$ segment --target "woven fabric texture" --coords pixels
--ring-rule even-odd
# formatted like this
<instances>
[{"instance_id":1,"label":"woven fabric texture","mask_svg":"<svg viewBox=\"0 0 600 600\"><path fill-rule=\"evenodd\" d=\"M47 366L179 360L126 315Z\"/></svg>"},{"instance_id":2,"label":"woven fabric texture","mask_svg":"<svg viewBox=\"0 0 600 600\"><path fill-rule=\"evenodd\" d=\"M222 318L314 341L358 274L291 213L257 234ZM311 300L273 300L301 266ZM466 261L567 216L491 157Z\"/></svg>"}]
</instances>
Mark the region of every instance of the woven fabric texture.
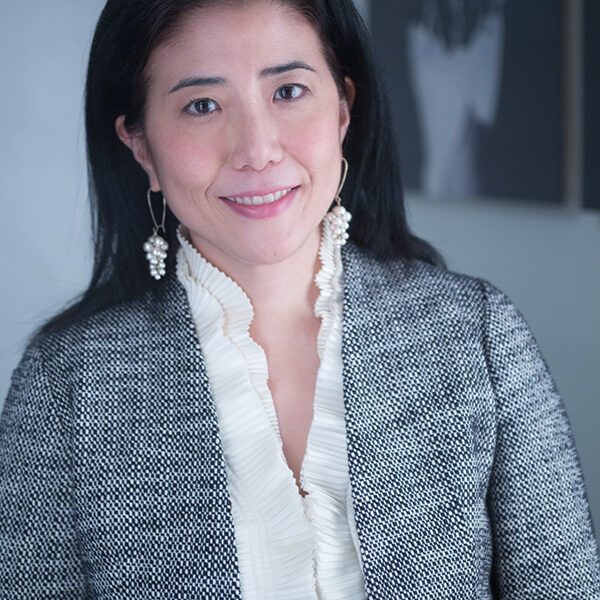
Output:
<instances>
[{"instance_id":1,"label":"woven fabric texture","mask_svg":"<svg viewBox=\"0 0 600 600\"><path fill-rule=\"evenodd\" d=\"M598 554L577 454L565 410L541 354L522 316L504 294L484 281L451 273L419 262L377 261L349 243L344 250L345 288L342 344L349 474L367 596L371 599L451 600L600 600L600 570ZM151 297L111 308L62 332L34 340L17 368L0 420L0 598L80 600L236 599L240 594L233 521L217 421L203 359L183 288L172 274L159 301Z\"/></svg>"}]
</instances>

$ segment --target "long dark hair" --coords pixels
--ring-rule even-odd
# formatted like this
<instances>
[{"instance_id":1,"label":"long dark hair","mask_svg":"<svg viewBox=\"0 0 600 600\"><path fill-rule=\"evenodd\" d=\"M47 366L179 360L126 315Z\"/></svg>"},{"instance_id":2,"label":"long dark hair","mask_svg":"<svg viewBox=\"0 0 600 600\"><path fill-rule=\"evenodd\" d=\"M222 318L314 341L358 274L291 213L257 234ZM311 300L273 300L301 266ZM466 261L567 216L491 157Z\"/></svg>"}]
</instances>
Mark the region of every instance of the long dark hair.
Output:
<instances>
[{"instance_id":1,"label":"long dark hair","mask_svg":"<svg viewBox=\"0 0 600 600\"><path fill-rule=\"evenodd\" d=\"M85 111L90 199L95 250L92 277L88 288L71 307L48 322L41 331L56 330L108 306L138 297L150 290L160 294L163 284L150 278L142 246L153 227L146 204L147 176L115 132L115 119L125 114L125 126L131 130L143 128L147 81L145 69L152 51L170 36L188 11L219 4L240 5L253 0L108 0L98 21L91 48L86 84ZM411 234L406 221L399 167L389 106L374 57L369 35L361 17L351 0L277 0L298 11L312 22L320 35L325 55L340 92L344 93L344 76L350 77L356 86L356 97L351 113L351 123L344 145L344 154L351 166L342 201L353 215L349 236L355 243L380 257L402 257L443 265L441 257L429 244ZM166 221L166 237L172 250L178 245L175 234L177 222L169 210ZM175 252L170 250L167 269L174 269Z\"/></svg>"}]
</instances>

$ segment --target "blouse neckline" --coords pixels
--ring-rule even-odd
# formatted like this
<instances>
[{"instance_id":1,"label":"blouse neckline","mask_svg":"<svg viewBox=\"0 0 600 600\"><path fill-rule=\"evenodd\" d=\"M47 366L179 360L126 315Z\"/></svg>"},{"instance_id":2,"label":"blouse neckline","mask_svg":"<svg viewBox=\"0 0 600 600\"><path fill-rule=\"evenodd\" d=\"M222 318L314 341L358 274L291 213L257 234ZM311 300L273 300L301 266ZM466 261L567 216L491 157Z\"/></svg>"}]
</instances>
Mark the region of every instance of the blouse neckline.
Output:
<instances>
[{"instance_id":1,"label":"blouse neckline","mask_svg":"<svg viewBox=\"0 0 600 600\"><path fill-rule=\"evenodd\" d=\"M345 589L345 599L364 598L364 584L359 563L354 522L348 514L349 484L346 445L341 357L342 265L340 248L335 245L329 228L323 223L319 255L320 267L314 279L319 291L314 310L321 321L317 343L320 362L315 390L313 416L301 469L300 482L307 495L300 495L294 476L285 459L276 413L268 385L268 367L264 350L250 337L249 330L254 314L250 299L238 284L206 260L190 243L182 227L177 234L181 246L177 258L178 277L185 287L203 352L217 415L232 504L243 600L289 600L296 598L324 600L339 596L339 589Z\"/></svg>"}]
</instances>

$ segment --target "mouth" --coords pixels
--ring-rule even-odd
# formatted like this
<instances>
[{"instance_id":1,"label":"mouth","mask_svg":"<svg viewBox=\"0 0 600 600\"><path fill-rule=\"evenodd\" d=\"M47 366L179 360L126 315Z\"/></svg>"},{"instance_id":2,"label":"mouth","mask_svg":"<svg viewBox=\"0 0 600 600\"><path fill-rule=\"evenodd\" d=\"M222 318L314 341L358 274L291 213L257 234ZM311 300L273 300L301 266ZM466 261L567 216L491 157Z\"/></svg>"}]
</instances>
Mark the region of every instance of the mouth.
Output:
<instances>
[{"instance_id":1,"label":"mouth","mask_svg":"<svg viewBox=\"0 0 600 600\"><path fill-rule=\"evenodd\" d=\"M263 195L232 196L225 196L224 199L234 203L246 206L259 206L271 204L280 200L296 189L301 186L294 186L296 187L287 188Z\"/></svg>"}]
</instances>

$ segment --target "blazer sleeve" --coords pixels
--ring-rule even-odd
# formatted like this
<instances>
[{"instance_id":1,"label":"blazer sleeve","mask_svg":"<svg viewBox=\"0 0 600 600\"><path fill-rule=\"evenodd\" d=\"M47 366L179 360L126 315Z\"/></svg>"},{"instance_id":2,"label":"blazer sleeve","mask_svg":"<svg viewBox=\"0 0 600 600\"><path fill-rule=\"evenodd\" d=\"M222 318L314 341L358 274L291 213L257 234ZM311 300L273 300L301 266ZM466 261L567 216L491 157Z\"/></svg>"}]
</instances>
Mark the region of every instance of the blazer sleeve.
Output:
<instances>
[{"instance_id":1,"label":"blazer sleeve","mask_svg":"<svg viewBox=\"0 0 600 600\"><path fill-rule=\"evenodd\" d=\"M495 598L506 600L556 599L567 600L600 600L600 567L598 553L579 460L566 412L555 385L535 340L522 315L506 296L487 282L483 282L487 303L485 347L491 381L495 391L497 423L495 452L487 498L493 538L492 586Z\"/></svg>"},{"instance_id":2,"label":"blazer sleeve","mask_svg":"<svg viewBox=\"0 0 600 600\"><path fill-rule=\"evenodd\" d=\"M65 407L57 397L55 386L51 386L40 349L35 344L28 349L13 376L12 383L0 417L0 597L7 600L26 599L85 599L83 569L78 555L70 488L70 446Z\"/></svg>"}]
</instances>

